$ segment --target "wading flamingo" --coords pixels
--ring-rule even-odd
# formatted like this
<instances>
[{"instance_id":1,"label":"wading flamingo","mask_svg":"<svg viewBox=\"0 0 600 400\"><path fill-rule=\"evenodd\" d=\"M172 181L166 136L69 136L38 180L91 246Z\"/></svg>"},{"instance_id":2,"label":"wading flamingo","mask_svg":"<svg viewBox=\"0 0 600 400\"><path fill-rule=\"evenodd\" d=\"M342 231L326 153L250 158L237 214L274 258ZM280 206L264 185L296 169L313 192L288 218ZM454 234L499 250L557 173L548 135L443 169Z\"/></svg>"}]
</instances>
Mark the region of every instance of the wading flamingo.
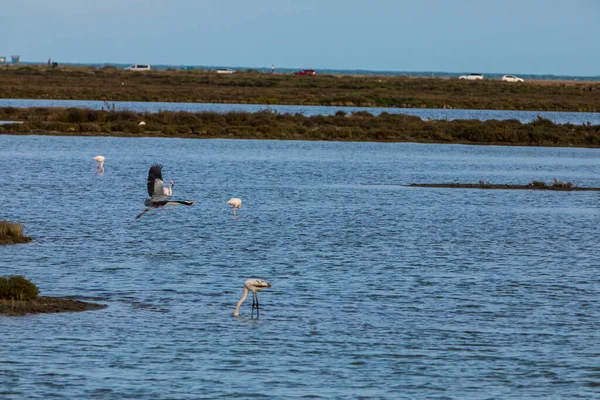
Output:
<instances>
[{"instance_id":1,"label":"wading flamingo","mask_svg":"<svg viewBox=\"0 0 600 400\"><path fill-rule=\"evenodd\" d=\"M96 167L97 171L98 169L102 171L104 170L103 165L106 157L99 155L93 158L96 162Z\"/></svg>"},{"instance_id":2,"label":"wading flamingo","mask_svg":"<svg viewBox=\"0 0 600 400\"><path fill-rule=\"evenodd\" d=\"M163 194L166 196L172 196L173 191L172 190L173 186L174 188L174 182L175 181L171 180L168 186L164 186L163 189Z\"/></svg>"},{"instance_id":3,"label":"wading flamingo","mask_svg":"<svg viewBox=\"0 0 600 400\"><path fill-rule=\"evenodd\" d=\"M258 292L266 288L270 288L273 286L268 282L261 279L247 279L244 284L244 290L243 294L241 298L237 304L233 315L238 318L239 314L239 309L241 305L245 300L248 294L249 290L253 292L252 313L251 315L253 316L254 309L256 306L257 314L257 318L259 315L259 306L257 292Z\"/></svg>"},{"instance_id":4,"label":"wading flamingo","mask_svg":"<svg viewBox=\"0 0 600 400\"><path fill-rule=\"evenodd\" d=\"M242 202L243 201L239 198L231 198L227 203L227 204L232 206L233 208L233 214L235 217L236 213L236 210L241 208Z\"/></svg>"},{"instance_id":5,"label":"wading flamingo","mask_svg":"<svg viewBox=\"0 0 600 400\"><path fill-rule=\"evenodd\" d=\"M165 198L163 189L164 189L162 177L162 165L158 164L153 164L150 169L148 175L147 187L150 198L145 200L143 204L147 207L143 212L136 216L136 220L144 214L152 209L159 208L168 205L179 205L181 204L189 206L195 203L195 202L189 200L179 201L172 201Z\"/></svg>"}]
</instances>

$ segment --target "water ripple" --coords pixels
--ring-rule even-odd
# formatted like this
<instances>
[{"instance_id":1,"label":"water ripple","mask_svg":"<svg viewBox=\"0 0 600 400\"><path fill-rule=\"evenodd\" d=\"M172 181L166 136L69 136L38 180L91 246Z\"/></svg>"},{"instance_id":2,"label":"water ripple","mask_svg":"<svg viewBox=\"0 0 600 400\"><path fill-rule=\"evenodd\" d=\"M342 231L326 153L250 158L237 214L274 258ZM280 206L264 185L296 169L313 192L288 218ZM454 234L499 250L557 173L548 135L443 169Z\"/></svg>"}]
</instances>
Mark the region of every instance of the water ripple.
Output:
<instances>
[{"instance_id":1,"label":"water ripple","mask_svg":"<svg viewBox=\"0 0 600 400\"><path fill-rule=\"evenodd\" d=\"M597 397L600 380L597 346L600 328L597 228L600 221L599 197L595 194L423 189L403 186L410 183L444 181L521 183L558 178L585 186L599 186L600 169L595 149L574 149L363 143L329 143L252 141L0 136L0 169L5 172L3 218L21 221L35 240L32 244L0 248L0 275L24 274L38 284L43 294L90 300L109 305L105 309L83 313L0 317L0 397L9 399L32 398L421 398L444 399ZM156 160L165 164L165 175L181 183L174 196L199 201L194 206L152 211L139 220L133 219L143 208L147 167ZM245 278L257 276L273 282L273 288L260 293L261 319L250 318L250 300L241 307L239 319L231 317ZM107 155L104 175L94 174L92 157L99 153ZM225 202L234 195L245 199L237 218Z\"/></svg>"}]
</instances>

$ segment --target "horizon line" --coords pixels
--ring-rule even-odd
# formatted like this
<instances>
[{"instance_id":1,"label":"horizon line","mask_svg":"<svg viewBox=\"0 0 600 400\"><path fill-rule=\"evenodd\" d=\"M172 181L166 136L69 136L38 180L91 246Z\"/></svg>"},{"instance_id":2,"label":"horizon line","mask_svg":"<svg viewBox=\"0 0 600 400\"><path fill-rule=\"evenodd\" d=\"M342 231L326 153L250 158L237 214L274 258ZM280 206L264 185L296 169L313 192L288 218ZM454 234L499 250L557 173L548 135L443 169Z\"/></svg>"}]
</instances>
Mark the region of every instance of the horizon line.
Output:
<instances>
[{"instance_id":1,"label":"horizon line","mask_svg":"<svg viewBox=\"0 0 600 400\"><path fill-rule=\"evenodd\" d=\"M543 73L513 72L485 72L462 71L458 72L425 70L420 71L416 70L392 70L388 69L348 68L323 68L313 67L309 69L335 72L344 74L369 73L395 75L401 75L416 74L418 76L434 74L451 76L474 73L480 73L484 75L500 76L509 74L514 75L567 78L592 78L600 80L600 75L582 75ZM206 69L225 68L233 68L251 70L262 70L269 71L271 67L267 66L256 67L240 65L234 66L230 65L208 64L178 64L144 63L112 62L109 61L99 62L71 62L67 61L57 63L60 65L85 66L95 67L100 65L105 66L122 66L134 64L147 64L159 68L169 68L176 67L181 69L190 68ZM32 65L44 65L48 62L36 61L20 60L19 64ZM308 69L303 67L277 67L276 65L275 70L288 70L293 71L297 70ZM10 62L7 57L5 66L18 65Z\"/></svg>"}]
</instances>

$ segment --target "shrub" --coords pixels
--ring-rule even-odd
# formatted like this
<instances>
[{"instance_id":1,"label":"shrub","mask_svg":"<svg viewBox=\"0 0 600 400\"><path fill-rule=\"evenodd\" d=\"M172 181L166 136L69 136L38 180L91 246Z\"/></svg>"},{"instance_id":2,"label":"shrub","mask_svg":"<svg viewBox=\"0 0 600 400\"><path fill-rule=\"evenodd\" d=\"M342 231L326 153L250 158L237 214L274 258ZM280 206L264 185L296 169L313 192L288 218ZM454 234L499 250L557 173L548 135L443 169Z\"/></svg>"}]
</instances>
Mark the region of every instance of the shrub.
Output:
<instances>
[{"instance_id":1,"label":"shrub","mask_svg":"<svg viewBox=\"0 0 600 400\"><path fill-rule=\"evenodd\" d=\"M85 124L80 124L79 129L80 132L90 132L97 133L102 132L101 126L99 124L95 123L89 123Z\"/></svg>"},{"instance_id":2,"label":"shrub","mask_svg":"<svg viewBox=\"0 0 600 400\"><path fill-rule=\"evenodd\" d=\"M139 126L137 123L133 122L119 121L121 122L115 122L110 124L110 127L111 131L115 132L134 133L141 133L144 131L142 126Z\"/></svg>"},{"instance_id":3,"label":"shrub","mask_svg":"<svg viewBox=\"0 0 600 400\"><path fill-rule=\"evenodd\" d=\"M163 134L171 136L176 134L177 133L176 129L172 126L170 125L163 127Z\"/></svg>"},{"instance_id":4,"label":"shrub","mask_svg":"<svg viewBox=\"0 0 600 400\"><path fill-rule=\"evenodd\" d=\"M543 116L538 115L536 120L535 120L529 123L534 126L547 127L553 127L555 124L550 119L542 117Z\"/></svg>"},{"instance_id":5,"label":"shrub","mask_svg":"<svg viewBox=\"0 0 600 400\"><path fill-rule=\"evenodd\" d=\"M34 300L38 297L39 291L38 287L23 276L14 275L7 278L0 277L0 299L17 300Z\"/></svg>"},{"instance_id":6,"label":"shrub","mask_svg":"<svg viewBox=\"0 0 600 400\"><path fill-rule=\"evenodd\" d=\"M367 111L356 111L352 113L353 118L354 117L374 117L372 116L374 115Z\"/></svg>"},{"instance_id":7,"label":"shrub","mask_svg":"<svg viewBox=\"0 0 600 400\"><path fill-rule=\"evenodd\" d=\"M29 125L27 124L11 124L11 127L14 132L19 133L27 133L31 132L31 129Z\"/></svg>"},{"instance_id":8,"label":"shrub","mask_svg":"<svg viewBox=\"0 0 600 400\"><path fill-rule=\"evenodd\" d=\"M143 133L144 131L144 127L134 122L124 122L120 125L124 128L122 128L122 132L127 133L132 133L136 134Z\"/></svg>"},{"instance_id":9,"label":"shrub","mask_svg":"<svg viewBox=\"0 0 600 400\"><path fill-rule=\"evenodd\" d=\"M87 122L87 111L86 109L78 108L69 108L65 110L66 114L65 122L72 123L76 123Z\"/></svg>"}]
</instances>

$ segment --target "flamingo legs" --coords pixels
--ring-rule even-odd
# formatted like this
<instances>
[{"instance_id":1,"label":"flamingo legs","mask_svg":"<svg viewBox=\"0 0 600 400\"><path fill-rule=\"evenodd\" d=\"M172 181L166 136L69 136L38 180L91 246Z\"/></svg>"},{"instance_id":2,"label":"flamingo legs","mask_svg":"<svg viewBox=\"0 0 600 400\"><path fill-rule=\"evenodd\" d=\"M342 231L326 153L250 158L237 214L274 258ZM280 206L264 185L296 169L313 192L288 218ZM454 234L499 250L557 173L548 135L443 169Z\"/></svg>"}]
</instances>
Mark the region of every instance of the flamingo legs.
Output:
<instances>
[{"instance_id":1,"label":"flamingo legs","mask_svg":"<svg viewBox=\"0 0 600 400\"><path fill-rule=\"evenodd\" d=\"M259 316L259 307L258 296L256 292L256 305L257 315L257 319Z\"/></svg>"},{"instance_id":2,"label":"flamingo legs","mask_svg":"<svg viewBox=\"0 0 600 400\"><path fill-rule=\"evenodd\" d=\"M257 292L254 292L253 290L252 307L251 317L253 317L253 315L255 307L256 307L257 317L258 319L259 315L259 308L258 297Z\"/></svg>"}]
</instances>

